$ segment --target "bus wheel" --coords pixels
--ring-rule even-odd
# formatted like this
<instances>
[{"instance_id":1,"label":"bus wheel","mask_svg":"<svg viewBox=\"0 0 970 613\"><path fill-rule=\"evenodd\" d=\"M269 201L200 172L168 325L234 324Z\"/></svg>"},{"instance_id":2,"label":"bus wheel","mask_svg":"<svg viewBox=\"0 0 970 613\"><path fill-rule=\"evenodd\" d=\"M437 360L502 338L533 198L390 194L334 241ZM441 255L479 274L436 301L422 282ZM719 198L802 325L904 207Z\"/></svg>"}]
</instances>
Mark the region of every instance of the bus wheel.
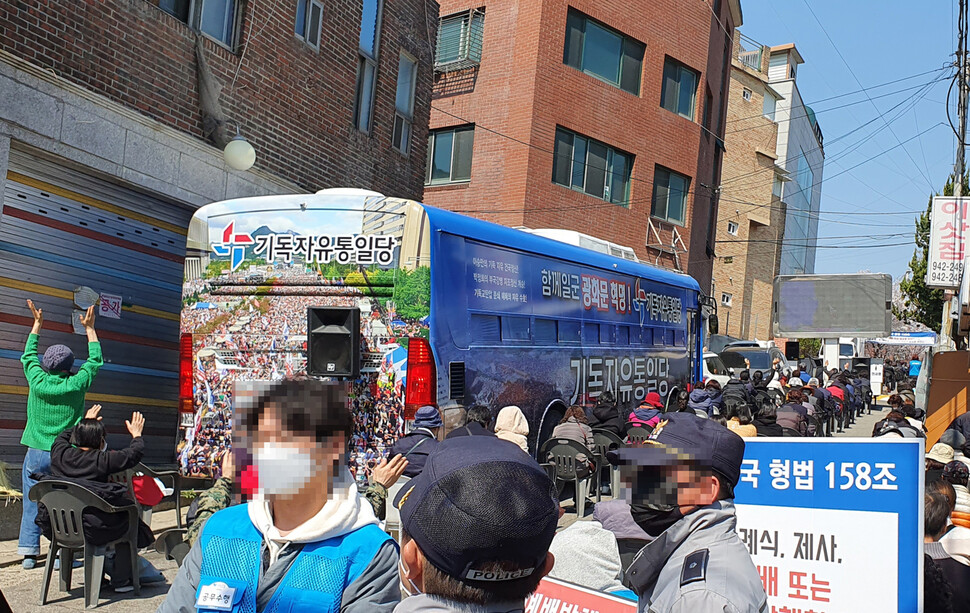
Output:
<instances>
[{"instance_id":1,"label":"bus wheel","mask_svg":"<svg viewBox=\"0 0 970 613\"><path fill-rule=\"evenodd\" d=\"M664 411L665 413L669 412L672 413L678 411L677 402L677 398L680 391L678 387L673 387L668 394L665 405Z\"/></svg>"},{"instance_id":2,"label":"bus wheel","mask_svg":"<svg viewBox=\"0 0 970 613\"><path fill-rule=\"evenodd\" d=\"M553 430L565 416L566 407L565 403L559 400L553 400L547 407L543 413L540 424L536 440L536 455L542 446L552 435ZM537 458L541 464L545 460L542 458Z\"/></svg>"}]
</instances>

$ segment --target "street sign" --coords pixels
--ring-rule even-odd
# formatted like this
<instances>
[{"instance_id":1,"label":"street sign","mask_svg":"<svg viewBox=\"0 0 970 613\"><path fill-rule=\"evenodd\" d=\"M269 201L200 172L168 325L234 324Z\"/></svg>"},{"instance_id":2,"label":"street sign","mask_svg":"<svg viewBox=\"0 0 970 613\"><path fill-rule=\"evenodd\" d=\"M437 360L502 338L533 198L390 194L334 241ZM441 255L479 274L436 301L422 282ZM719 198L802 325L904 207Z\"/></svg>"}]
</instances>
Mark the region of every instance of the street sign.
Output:
<instances>
[{"instance_id":1,"label":"street sign","mask_svg":"<svg viewBox=\"0 0 970 613\"><path fill-rule=\"evenodd\" d=\"M540 613L548 611L560 611L596 613L628 612L633 613L637 612L637 603L632 601L549 577L544 577L540 582L536 591L527 599L524 609L524 613Z\"/></svg>"},{"instance_id":2,"label":"street sign","mask_svg":"<svg viewBox=\"0 0 970 613\"><path fill-rule=\"evenodd\" d=\"M762 577L771 610L842 612L872 611L905 613L922 611L924 439L785 439L746 439L744 459L736 492L738 531Z\"/></svg>"},{"instance_id":3,"label":"street sign","mask_svg":"<svg viewBox=\"0 0 970 613\"><path fill-rule=\"evenodd\" d=\"M970 198L960 198L937 196L932 201L930 227L930 244L928 258L926 283L929 287L951 289L960 288L965 255L970 255L967 244L970 239L970 222L967 209L970 204Z\"/></svg>"},{"instance_id":4,"label":"street sign","mask_svg":"<svg viewBox=\"0 0 970 613\"><path fill-rule=\"evenodd\" d=\"M120 319L122 308L122 296L102 293L100 296L99 307L99 316L114 319Z\"/></svg>"}]
</instances>

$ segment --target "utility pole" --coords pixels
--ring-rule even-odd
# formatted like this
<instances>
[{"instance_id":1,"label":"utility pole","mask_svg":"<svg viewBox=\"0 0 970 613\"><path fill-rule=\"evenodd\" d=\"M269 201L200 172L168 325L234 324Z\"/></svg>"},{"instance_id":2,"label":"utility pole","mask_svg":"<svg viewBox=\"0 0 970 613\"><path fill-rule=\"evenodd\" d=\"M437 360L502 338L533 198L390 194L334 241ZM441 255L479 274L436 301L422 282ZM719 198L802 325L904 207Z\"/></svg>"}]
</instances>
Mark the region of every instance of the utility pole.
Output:
<instances>
[{"instance_id":1,"label":"utility pole","mask_svg":"<svg viewBox=\"0 0 970 613\"><path fill-rule=\"evenodd\" d=\"M958 198L963 196L963 180L965 169L965 147L967 131L968 89L967 71L968 67L967 30L968 13L967 0L958 0L959 7L957 60L958 103L958 116L956 161L954 167L955 179L953 197ZM950 313L950 304L953 293L949 290L944 293L944 303L942 311L942 321L940 337L940 346L942 350L950 350L954 348L950 332L952 324ZM963 272L968 275L968 270Z\"/></svg>"}]
</instances>

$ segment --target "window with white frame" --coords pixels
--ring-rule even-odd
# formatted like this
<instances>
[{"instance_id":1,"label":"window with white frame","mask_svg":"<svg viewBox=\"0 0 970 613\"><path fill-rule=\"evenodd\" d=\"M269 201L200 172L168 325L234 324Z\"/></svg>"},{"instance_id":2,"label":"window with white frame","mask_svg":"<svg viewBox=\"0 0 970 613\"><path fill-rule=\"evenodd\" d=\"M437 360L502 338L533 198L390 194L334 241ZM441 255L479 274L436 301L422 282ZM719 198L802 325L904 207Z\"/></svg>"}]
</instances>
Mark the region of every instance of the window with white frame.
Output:
<instances>
[{"instance_id":1,"label":"window with white frame","mask_svg":"<svg viewBox=\"0 0 970 613\"><path fill-rule=\"evenodd\" d=\"M435 58L435 69L441 71L456 70L480 64L482 54L485 12L484 7L456 14L442 17L439 22L439 27Z\"/></svg>"},{"instance_id":2,"label":"window with white frame","mask_svg":"<svg viewBox=\"0 0 970 613\"><path fill-rule=\"evenodd\" d=\"M777 100L774 96L767 92L765 93L763 104L763 115L772 121L775 121L775 116Z\"/></svg>"},{"instance_id":3,"label":"window with white frame","mask_svg":"<svg viewBox=\"0 0 970 613\"><path fill-rule=\"evenodd\" d=\"M655 169L651 217L681 225L685 222L686 206L690 183L690 178L657 165Z\"/></svg>"},{"instance_id":4,"label":"window with white frame","mask_svg":"<svg viewBox=\"0 0 970 613\"><path fill-rule=\"evenodd\" d=\"M699 76L697 72L668 57L665 61L663 75L661 98L661 106L690 120L694 120L695 105Z\"/></svg>"},{"instance_id":5,"label":"window with white frame","mask_svg":"<svg viewBox=\"0 0 970 613\"><path fill-rule=\"evenodd\" d=\"M175 17L192 28L203 33L227 46L232 47L236 29L238 2L234 0L159 0L159 8Z\"/></svg>"},{"instance_id":6,"label":"window with white frame","mask_svg":"<svg viewBox=\"0 0 970 613\"><path fill-rule=\"evenodd\" d=\"M561 128L557 128L555 137L553 167L553 182L623 206L628 206L632 168L634 156L597 141Z\"/></svg>"},{"instance_id":7,"label":"window with white frame","mask_svg":"<svg viewBox=\"0 0 970 613\"><path fill-rule=\"evenodd\" d=\"M317 0L296 0L295 34L311 46L319 48L321 27L323 12L323 4Z\"/></svg>"},{"instance_id":8,"label":"window with white frame","mask_svg":"<svg viewBox=\"0 0 970 613\"><path fill-rule=\"evenodd\" d=\"M470 177L474 134L474 125L463 126L431 131L429 135L427 151L427 165L426 184L430 185L469 181Z\"/></svg>"},{"instance_id":9,"label":"window with white frame","mask_svg":"<svg viewBox=\"0 0 970 613\"><path fill-rule=\"evenodd\" d=\"M744 101L751 101L752 97L752 90L748 88L743 88L742 93L742 97Z\"/></svg>"},{"instance_id":10,"label":"window with white frame","mask_svg":"<svg viewBox=\"0 0 970 613\"><path fill-rule=\"evenodd\" d=\"M732 294L728 293L724 293L722 292L721 296L721 300L720 302L722 306L730 307L732 303Z\"/></svg>"},{"instance_id":11,"label":"window with white frame","mask_svg":"<svg viewBox=\"0 0 970 613\"><path fill-rule=\"evenodd\" d=\"M399 58L399 64L397 80L395 104L396 110L392 139L392 146L406 155L409 151L409 147L413 115L415 88L417 72L417 62L413 57L402 51Z\"/></svg>"},{"instance_id":12,"label":"window with white frame","mask_svg":"<svg viewBox=\"0 0 970 613\"><path fill-rule=\"evenodd\" d=\"M367 133L371 132L374 97L376 86L382 7L382 0L363 0L361 24L359 40L359 57L354 119L356 128L361 131Z\"/></svg>"},{"instance_id":13,"label":"window with white frame","mask_svg":"<svg viewBox=\"0 0 970 613\"><path fill-rule=\"evenodd\" d=\"M739 223L732 221L727 222L727 233L733 236L738 236L739 227Z\"/></svg>"}]
</instances>

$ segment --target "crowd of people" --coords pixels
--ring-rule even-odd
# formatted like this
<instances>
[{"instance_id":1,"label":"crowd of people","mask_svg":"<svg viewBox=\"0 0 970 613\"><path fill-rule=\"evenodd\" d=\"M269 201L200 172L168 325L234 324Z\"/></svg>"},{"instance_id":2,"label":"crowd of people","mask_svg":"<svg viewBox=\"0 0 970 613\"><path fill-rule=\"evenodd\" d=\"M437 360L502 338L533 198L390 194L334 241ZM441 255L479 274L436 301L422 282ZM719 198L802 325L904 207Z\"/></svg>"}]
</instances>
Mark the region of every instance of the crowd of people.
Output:
<instances>
[{"instance_id":1,"label":"crowd of people","mask_svg":"<svg viewBox=\"0 0 970 613\"><path fill-rule=\"evenodd\" d=\"M183 473L190 476L219 477L222 454L232 445L233 397L235 387L241 382L279 380L306 371L307 309L311 306L347 307L370 303L370 311L361 314L361 353L381 357L381 367L375 372L366 372L355 382L353 395L355 428L351 441L351 470L363 483L403 430L403 379L384 358L398 346L396 337L426 334L427 324L419 321L398 319L393 310L383 311L370 301L361 304L362 293L358 288L344 286L341 279L325 279L296 267L272 269L271 278L260 275L261 288L276 288L282 292L287 286L300 285L300 295L276 295L272 292L263 292L255 299L247 289L245 298L235 297L230 290L251 287L253 276L249 271L222 275L216 280L198 280L187 283L182 318L182 332L193 333L193 350L197 358L194 379L194 405L196 412L194 425L183 429L177 452ZM319 284L320 295L308 291Z\"/></svg>"}]
</instances>

